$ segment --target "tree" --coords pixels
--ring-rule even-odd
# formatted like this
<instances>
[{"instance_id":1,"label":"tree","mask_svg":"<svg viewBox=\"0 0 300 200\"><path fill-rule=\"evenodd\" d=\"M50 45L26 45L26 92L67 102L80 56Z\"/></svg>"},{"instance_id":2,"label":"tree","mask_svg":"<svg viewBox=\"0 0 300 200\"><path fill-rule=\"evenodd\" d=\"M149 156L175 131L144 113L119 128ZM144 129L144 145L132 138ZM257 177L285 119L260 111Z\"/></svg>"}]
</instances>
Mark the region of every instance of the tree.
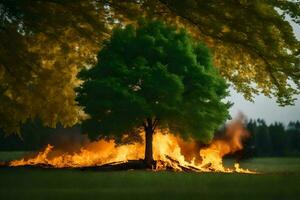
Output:
<instances>
[{"instance_id":1,"label":"tree","mask_svg":"<svg viewBox=\"0 0 300 200\"><path fill-rule=\"evenodd\" d=\"M185 137L193 136L207 142L211 139L213 131L228 117L228 104L221 101L227 94L225 81L220 76L212 65L211 56L208 49L205 45L194 40L183 30L178 31L174 28L157 21L149 22L143 21L136 28L130 25L125 28L119 28L115 29L110 40L105 41L104 46L98 55L99 62L93 67L80 73L80 78L85 82L78 89L78 101L84 108L85 112L89 114L90 118L82 123L83 130L93 138L110 135L119 136L125 133L130 134L136 133L142 128L145 132L145 162L149 168L153 164L152 142L153 134L157 128L168 129L175 134L179 134Z\"/></svg>"},{"instance_id":2,"label":"tree","mask_svg":"<svg viewBox=\"0 0 300 200\"><path fill-rule=\"evenodd\" d=\"M0 129L0 151L35 151L39 150L45 146L49 140L49 136L53 134L54 130L50 128L42 126L41 122L37 120L33 121L31 121L26 123L21 126L20 131L22 135L8 135Z\"/></svg>"},{"instance_id":3,"label":"tree","mask_svg":"<svg viewBox=\"0 0 300 200\"><path fill-rule=\"evenodd\" d=\"M229 0L221 3L217 0L145 0L141 1L133 0L79 0L75 1L67 0L63 1L57 0L0 0L0 127L11 133L19 130L20 124L25 123L28 119L41 118L44 124L53 127L59 122L69 126L74 125L85 118L75 101L74 88L78 86L77 72L82 68L92 65L96 62L96 55L100 48L103 40L109 38L113 27L135 22L139 16L160 19L177 26L184 27L196 38L206 43L214 52L214 64L219 70L222 76L231 82L237 90L250 100L255 94L262 93L268 96L276 96L280 105L288 105L294 102L294 95L299 92L299 55L300 43L295 37L287 18L288 15L295 23L300 24L299 16L300 12L299 0L292 1L272 0Z\"/></svg>"},{"instance_id":4,"label":"tree","mask_svg":"<svg viewBox=\"0 0 300 200\"><path fill-rule=\"evenodd\" d=\"M221 74L233 83L238 92L242 92L247 99L251 99L253 94L262 93L268 96L275 96L279 105L287 105L292 104L294 100L293 95L299 93L300 63L300 42L296 39L291 26L287 20L290 17L295 23L300 24L300 1L262 0L231 0L221 3L217 0L191 0L187 1L177 0L158 0L162 12L166 10L172 12L164 15L167 20L172 20L177 16L189 25L196 27L195 34L205 41L214 51L216 67L219 67ZM295 83L296 87L286 81L289 79ZM174 17L170 19L170 15Z\"/></svg>"},{"instance_id":5,"label":"tree","mask_svg":"<svg viewBox=\"0 0 300 200\"><path fill-rule=\"evenodd\" d=\"M292 156L299 156L300 154L300 121L295 121L297 122L290 122L288 125L287 132L288 137L289 135L288 143L289 141L289 150Z\"/></svg>"},{"instance_id":6,"label":"tree","mask_svg":"<svg viewBox=\"0 0 300 200\"><path fill-rule=\"evenodd\" d=\"M79 82L76 78L77 72L81 69L77 66L84 66L94 63L94 56L100 47L95 48L94 43L105 34L101 20L95 22L95 17L96 13L91 12L79 14L78 9L82 8L86 11L90 9L94 11L93 6L79 1L75 7L72 6L73 2L69 1L64 3L45 1L14 0L10 1L0 1L0 80L1 84L0 89L0 127L9 133L15 132L19 132L21 124L30 119L38 118L42 120L43 124L54 128L59 121L66 126L71 126L84 119L84 115L75 101L75 95L74 88L78 86ZM86 23L86 17L83 21L83 15L92 17Z\"/></svg>"},{"instance_id":7,"label":"tree","mask_svg":"<svg viewBox=\"0 0 300 200\"><path fill-rule=\"evenodd\" d=\"M268 127L263 119L258 119L257 122L257 126L255 132L255 147L257 150L257 155L260 156L270 156L272 152L272 143Z\"/></svg>"},{"instance_id":8,"label":"tree","mask_svg":"<svg viewBox=\"0 0 300 200\"><path fill-rule=\"evenodd\" d=\"M286 153L287 155L288 147L288 136L285 130L285 128L283 124L278 122L274 122L276 123L270 125L269 127L269 131L272 143L273 151L273 156L284 156Z\"/></svg>"},{"instance_id":9,"label":"tree","mask_svg":"<svg viewBox=\"0 0 300 200\"><path fill-rule=\"evenodd\" d=\"M299 156L300 148L299 142L300 140L300 121L293 122L293 121L289 122L287 128L280 122L271 123L268 127L263 119L258 119L256 120L250 120L247 125L247 129L250 133L250 137L248 141L244 145L244 150L247 151L250 149L255 153L254 156Z\"/></svg>"}]
</instances>

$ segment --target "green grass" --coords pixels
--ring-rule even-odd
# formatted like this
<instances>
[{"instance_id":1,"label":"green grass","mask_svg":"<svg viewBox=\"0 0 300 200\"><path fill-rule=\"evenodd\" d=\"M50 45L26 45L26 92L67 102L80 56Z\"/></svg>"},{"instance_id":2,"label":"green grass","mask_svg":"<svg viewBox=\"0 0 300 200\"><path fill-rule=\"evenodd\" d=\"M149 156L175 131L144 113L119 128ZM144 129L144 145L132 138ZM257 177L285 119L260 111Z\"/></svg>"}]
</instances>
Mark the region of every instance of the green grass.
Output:
<instances>
[{"instance_id":1,"label":"green grass","mask_svg":"<svg viewBox=\"0 0 300 200\"><path fill-rule=\"evenodd\" d=\"M253 170L264 173L294 173L300 175L300 158L294 158L285 157L281 158L258 158L246 160L241 163L242 168L247 168ZM233 164L232 160L225 160L224 165L227 166L233 166Z\"/></svg>"},{"instance_id":2,"label":"green grass","mask_svg":"<svg viewBox=\"0 0 300 200\"><path fill-rule=\"evenodd\" d=\"M213 200L218 199L243 200L258 199L287 200L300 199L300 158L260 158L243 162L243 166L263 172L259 175L235 174L209 173L184 173L137 171L115 172L102 172L58 169L0 168L0 200L39 199L46 200L48 199L63 200L74 199L93 200L98 199L100 200L107 199L184 199ZM226 164L230 164L229 160Z\"/></svg>"}]
</instances>

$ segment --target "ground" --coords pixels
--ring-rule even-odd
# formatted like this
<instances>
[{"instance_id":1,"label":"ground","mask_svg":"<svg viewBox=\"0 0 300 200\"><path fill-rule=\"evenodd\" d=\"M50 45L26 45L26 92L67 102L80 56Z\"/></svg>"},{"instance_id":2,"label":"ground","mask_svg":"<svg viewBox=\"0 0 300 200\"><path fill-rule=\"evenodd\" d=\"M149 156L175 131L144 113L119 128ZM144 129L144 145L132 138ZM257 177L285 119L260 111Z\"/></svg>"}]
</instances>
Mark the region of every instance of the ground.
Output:
<instances>
[{"instance_id":1,"label":"ground","mask_svg":"<svg viewBox=\"0 0 300 200\"><path fill-rule=\"evenodd\" d=\"M262 172L258 175L240 174L206 173L187 173L136 171L110 172L82 171L74 169L70 170L62 169L43 169L9 168L0 168L0 199L7 200L32 199L46 199L65 200L70 199L74 200L81 199L87 200L92 199L156 199L194 199L205 200L228 199L232 200L237 199L241 200L253 199L288 200L299 199L300 193L300 158L259 158L245 161L240 165ZM16 153L0 153L0 160L6 160L21 155ZM230 160L225 163L231 165Z\"/></svg>"}]
</instances>

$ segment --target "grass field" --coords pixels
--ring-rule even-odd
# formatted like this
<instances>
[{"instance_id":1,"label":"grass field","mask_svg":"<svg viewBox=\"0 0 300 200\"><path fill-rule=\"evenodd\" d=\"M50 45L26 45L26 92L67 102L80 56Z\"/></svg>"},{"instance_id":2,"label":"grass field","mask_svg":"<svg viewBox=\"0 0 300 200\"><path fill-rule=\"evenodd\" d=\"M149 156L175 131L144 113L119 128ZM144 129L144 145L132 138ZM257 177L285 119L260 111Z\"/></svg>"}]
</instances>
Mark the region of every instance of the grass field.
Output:
<instances>
[{"instance_id":1,"label":"grass field","mask_svg":"<svg viewBox=\"0 0 300 200\"><path fill-rule=\"evenodd\" d=\"M185 199L213 200L218 199L232 199L246 200L250 199L295 200L300 200L300 158L259 158L244 162L240 165L263 173L259 175L235 174L209 173L185 173L163 172L139 171L113 172L102 172L58 169L0 168L0 199L3 200L39 199L43 200L52 199L58 200L62 199L67 200L69 199L74 200L81 199L85 200L106 199ZM7 160L12 158L21 156L21 152L14 155L7 155L7 153L0 153L0 160ZM230 166L230 160L225 163Z\"/></svg>"}]
</instances>

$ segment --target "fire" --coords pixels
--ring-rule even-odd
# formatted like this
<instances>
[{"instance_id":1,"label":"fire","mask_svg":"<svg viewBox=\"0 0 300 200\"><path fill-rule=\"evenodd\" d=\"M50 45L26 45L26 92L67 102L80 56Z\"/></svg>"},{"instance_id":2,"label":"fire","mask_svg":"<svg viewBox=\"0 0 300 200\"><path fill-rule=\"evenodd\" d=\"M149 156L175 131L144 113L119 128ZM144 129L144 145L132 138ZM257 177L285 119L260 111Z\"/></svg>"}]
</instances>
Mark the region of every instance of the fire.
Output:
<instances>
[{"instance_id":1,"label":"fire","mask_svg":"<svg viewBox=\"0 0 300 200\"><path fill-rule=\"evenodd\" d=\"M256 173L247 169L241 169L238 163L234 164L234 168L224 168L222 160L223 156L237 151L242 149L242 139L248 135L240 121L232 121L227 127L226 135L222 138L213 140L211 144L205 148L200 148L196 141L191 139L187 141L170 133L165 133L161 131L156 132L153 139L153 152L156 163L154 170L160 170L171 169L177 171L187 170L201 172L226 172L249 173ZM56 168L70 168L94 166L99 166L110 163L125 163L131 160L136 160L143 159L144 155L144 143L139 143L119 145L112 139L110 140L101 140L89 143L80 148L78 152L69 153L60 151L49 145L34 157L27 159L14 160L9 163L10 166L36 165L49 166Z\"/></svg>"},{"instance_id":2,"label":"fire","mask_svg":"<svg viewBox=\"0 0 300 200\"><path fill-rule=\"evenodd\" d=\"M227 172L231 172L232 170L224 168L222 160L223 156L243 149L242 142L243 139L249 136L248 132L243 128L243 124L238 120L231 122L228 127L226 133L225 138L219 139L214 140L208 148L202 149L200 151L200 155L202 159L202 166L209 166L213 169L217 171ZM242 172L243 170L239 168L239 164L237 162L235 165L235 171L238 172Z\"/></svg>"}]
</instances>

